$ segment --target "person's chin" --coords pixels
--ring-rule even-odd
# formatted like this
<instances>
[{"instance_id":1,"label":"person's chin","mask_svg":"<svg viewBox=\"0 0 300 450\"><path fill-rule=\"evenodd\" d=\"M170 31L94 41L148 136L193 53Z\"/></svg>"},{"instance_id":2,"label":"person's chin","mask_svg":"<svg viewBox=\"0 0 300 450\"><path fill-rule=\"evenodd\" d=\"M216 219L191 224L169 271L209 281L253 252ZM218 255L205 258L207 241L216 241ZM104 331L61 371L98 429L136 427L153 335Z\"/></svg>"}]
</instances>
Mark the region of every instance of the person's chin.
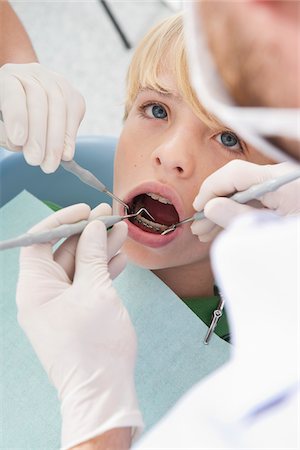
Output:
<instances>
[{"instance_id":1,"label":"person's chin","mask_svg":"<svg viewBox=\"0 0 300 450\"><path fill-rule=\"evenodd\" d=\"M209 244L203 244L203 247L195 253L190 247L190 252L185 253L186 248L176 248L176 250L166 252L164 248L158 249L153 249L142 245L128 239L123 246L123 251L127 254L128 261L142 268L153 270L157 270L189 265L194 263L208 260L209 256Z\"/></svg>"},{"instance_id":2,"label":"person's chin","mask_svg":"<svg viewBox=\"0 0 300 450\"><path fill-rule=\"evenodd\" d=\"M174 257L171 257L171 255L164 255L157 249L152 249L137 243L129 239L125 243L122 250L127 254L128 261L142 268L151 270L155 270L162 269L170 267L174 264Z\"/></svg>"}]
</instances>

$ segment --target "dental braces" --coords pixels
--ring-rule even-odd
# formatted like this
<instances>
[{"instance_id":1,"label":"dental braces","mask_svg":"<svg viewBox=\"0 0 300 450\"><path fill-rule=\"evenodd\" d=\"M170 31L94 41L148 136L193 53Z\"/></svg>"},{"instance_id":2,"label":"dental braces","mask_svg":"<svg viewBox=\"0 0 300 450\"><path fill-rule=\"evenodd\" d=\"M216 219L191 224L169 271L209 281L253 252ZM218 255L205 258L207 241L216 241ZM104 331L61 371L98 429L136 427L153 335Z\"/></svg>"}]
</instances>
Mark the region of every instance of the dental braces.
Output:
<instances>
[{"instance_id":1,"label":"dental braces","mask_svg":"<svg viewBox=\"0 0 300 450\"><path fill-rule=\"evenodd\" d=\"M168 228L166 225L164 225L154 226L152 221L150 221L145 218L140 216L137 216L133 219L136 221L141 224L150 229L152 229L155 231L161 232Z\"/></svg>"}]
</instances>

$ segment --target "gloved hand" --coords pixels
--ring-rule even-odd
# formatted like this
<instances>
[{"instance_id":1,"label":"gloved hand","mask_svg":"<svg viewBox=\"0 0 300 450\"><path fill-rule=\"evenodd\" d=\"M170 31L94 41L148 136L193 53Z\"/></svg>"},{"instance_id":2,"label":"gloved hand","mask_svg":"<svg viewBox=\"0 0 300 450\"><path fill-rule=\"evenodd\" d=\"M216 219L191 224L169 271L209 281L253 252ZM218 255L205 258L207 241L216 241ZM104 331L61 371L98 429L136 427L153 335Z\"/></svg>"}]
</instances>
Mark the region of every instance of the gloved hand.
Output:
<instances>
[{"instance_id":1,"label":"gloved hand","mask_svg":"<svg viewBox=\"0 0 300 450\"><path fill-rule=\"evenodd\" d=\"M235 160L230 162L215 172L206 179L202 185L198 194L194 201L193 206L198 212L203 209L207 219L200 221L194 221L191 227L193 234L198 235L200 241L205 242L211 241L218 233L222 228L226 228L237 216L244 214L253 210L253 206L240 204L228 198L224 197L238 191L244 191L252 186L280 176L297 169L299 166L289 163L283 163L271 165L259 165L239 160ZM281 187L277 191L268 193L263 196L258 200L254 200L255 207L266 208L280 215L292 215L300 213L300 180L299 179Z\"/></svg>"},{"instance_id":2,"label":"gloved hand","mask_svg":"<svg viewBox=\"0 0 300 450\"><path fill-rule=\"evenodd\" d=\"M22 249L20 259L20 271L17 292L18 320L27 335L51 381L56 388L61 402L62 424L62 448L66 449L90 439L116 427L142 427L142 419L138 408L134 384L134 371L136 352L136 336L128 314L112 285L110 273L116 275L124 268L125 259L122 253L117 253L126 238L127 228L125 223L118 224L107 234L105 227L100 221L95 220L86 227L79 239L75 256L75 265L72 256L66 257L75 242L68 240L53 254L51 244L41 244ZM59 211L35 226L31 231L39 231L66 223L73 223L89 217L90 211L88 205L78 204ZM74 276L71 268L75 267Z\"/></svg>"},{"instance_id":3,"label":"gloved hand","mask_svg":"<svg viewBox=\"0 0 300 450\"><path fill-rule=\"evenodd\" d=\"M75 269L75 260L76 252L78 241L80 236L74 235L65 240L64 245L62 245L58 248L55 253L55 259L59 259L59 263L64 269L70 280L73 280ZM121 273L124 268L124 259L126 259L125 254L122 254L122 258L114 258L110 263L108 267L109 272L112 279L116 277ZM112 214L112 209L110 205L105 203L101 203L95 208L91 211L88 217L89 220L94 219L100 216L107 216Z\"/></svg>"},{"instance_id":4,"label":"gloved hand","mask_svg":"<svg viewBox=\"0 0 300 450\"><path fill-rule=\"evenodd\" d=\"M6 64L0 68L0 110L2 114L2 121L0 121L0 146L12 151L23 151L25 159L29 165L40 165L43 171L47 173L54 172L62 159L67 161L73 159L77 131L85 112L85 103L83 97L60 75L51 71L37 63L27 64Z\"/></svg>"}]
</instances>

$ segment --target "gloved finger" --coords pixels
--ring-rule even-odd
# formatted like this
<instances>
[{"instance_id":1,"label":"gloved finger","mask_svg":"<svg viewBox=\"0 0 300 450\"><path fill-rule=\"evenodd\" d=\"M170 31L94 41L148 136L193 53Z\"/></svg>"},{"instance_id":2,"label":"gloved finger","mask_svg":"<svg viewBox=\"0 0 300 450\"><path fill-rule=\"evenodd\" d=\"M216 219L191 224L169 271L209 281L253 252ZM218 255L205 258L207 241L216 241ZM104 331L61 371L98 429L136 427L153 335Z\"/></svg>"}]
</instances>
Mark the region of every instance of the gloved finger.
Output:
<instances>
[{"instance_id":1,"label":"gloved finger","mask_svg":"<svg viewBox=\"0 0 300 450\"><path fill-rule=\"evenodd\" d=\"M5 74L0 86L0 110L2 114L5 129L8 140L15 146L23 146L27 140L28 134L28 119L25 90L19 80L13 76L5 76Z\"/></svg>"},{"instance_id":2,"label":"gloved finger","mask_svg":"<svg viewBox=\"0 0 300 450\"><path fill-rule=\"evenodd\" d=\"M69 224L77 222L88 218L90 211L90 207L85 204L76 204L60 210L45 219L39 223L29 230L30 233L40 232L49 229L59 226L63 224ZM53 260L52 247L53 243L47 243L43 244L38 244L27 247L22 248L21 251L20 257L23 258L31 257L42 258Z\"/></svg>"},{"instance_id":3,"label":"gloved finger","mask_svg":"<svg viewBox=\"0 0 300 450\"><path fill-rule=\"evenodd\" d=\"M62 268L62 267L47 259L33 258L21 258L19 275L17 287L16 300L18 306L19 312L23 311L29 308L31 309L36 306L42 305L50 299L60 295L62 293L71 285L71 282L67 275Z\"/></svg>"},{"instance_id":4,"label":"gloved finger","mask_svg":"<svg viewBox=\"0 0 300 450\"><path fill-rule=\"evenodd\" d=\"M254 208L248 205L244 204L240 204L234 201L227 198L222 197L218 197L211 200L206 204L204 211L206 217L216 224L225 229L237 216L253 211Z\"/></svg>"},{"instance_id":5,"label":"gloved finger","mask_svg":"<svg viewBox=\"0 0 300 450\"><path fill-rule=\"evenodd\" d=\"M215 224L211 221L207 219L203 219L201 220L192 222L191 228L192 234L197 235L201 241L200 237L201 235L205 235L211 232L211 231L215 226Z\"/></svg>"},{"instance_id":6,"label":"gloved finger","mask_svg":"<svg viewBox=\"0 0 300 450\"><path fill-rule=\"evenodd\" d=\"M55 251L54 256L54 260L61 265L67 274L71 281L73 280L75 268L75 258L77 246L78 244L79 236L71 236ZM96 217L103 215L111 215L111 206L103 202L91 211L88 219L90 220Z\"/></svg>"},{"instance_id":7,"label":"gloved finger","mask_svg":"<svg viewBox=\"0 0 300 450\"><path fill-rule=\"evenodd\" d=\"M86 279L90 280L91 286L95 284L98 279L102 280L104 284L110 280L107 265L108 260L107 257L107 231L105 226L102 222L95 220L88 224L82 233L78 242L75 261L75 265L74 282Z\"/></svg>"},{"instance_id":8,"label":"gloved finger","mask_svg":"<svg viewBox=\"0 0 300 450\"><path fill-rule=\"evenodd\" d=\"M199 236L198 237L201 243L206 243L210 242L224 229L218 226L216 224L211 230L209 233L203 234Z\"/></svg>"},{"instance_id":9,"label":"gloved finger","mask_svg":"<svg viewBox=\"0 0 300 450\"><path fill-rule=\"evenodd\" d=\"M276 191L268 193L261 197L260 200L264 206L270 209L275 211L281 215L294 215L299 214L300 210L300 178L283 186Z\"/></svg>"},{"instance_id":10,"label":"gloved finger","mask_svg":"<svg viewBox=\"0 0 300 450\"><path fill-rule=\"evenodd\" d=\"M25 89L27 101L28 119L29 127L28 134L28 138L23 148L24 157L28 164L35 166L41 164L44 158L46 141L47 129L48 102L46 93L38 81L27 80L23 80L22 83Z\"/></svg>"},{"instance_id":11,"label":"gloved finger","mask_svg":"<svg viewBox=\"0 0 300 450\"><path fill-rule=\"evenodd\" d=\"M107 245L107 260L110 261L113 256L118 252L124 243L127 237L128 231L128 227L126 223L125 222L121 222L115 225L114 225L112 229L108 232Z\"/></svg>"},{"instance_id":12,"label":"gloved finger","mask_svg":"<svg viewBox=\"0 0 300 450\"><path fill-rule=\"evenodd\" d=\"M122 252L114 256L110 261L108 265L108 268L109 274L112 280L118 276L124 269L126 265L127 261L127 256Z\"/></svg>"},{"instance_id":13,"label":"gloved finger","mask_svg":"<svg viewBox=\"0 0 300 450\"><path fill-rule=\"evenodd\" d=\"M112 214L112 209L110 205L106 203L101 203L91 211L89 218L90 220L93 219L97 218L99 216L108 216Z\"/></svg>"},{"instance_id":14,"label":"gloved finger","mask_svg":"<svg viewBox=\"0 0 300 450\"><path fill-rule=\"evenodd\" d=\"M48 109L47 130L47 134L44 158L40 168L46 173L52 173L57 169L61 161L64 148L64 143L66 123L66 107L64 98L61 91L55 82L48 82L44 84L44 88L48 96Z\"/></svg>"},{"instance_id":15,"label":"gloved finger","mask_svg":"<svg viewBox=\"0 0 300 450\"><path fill-rule=\"evenodd\" d=\"M86 110L85 100L81 94L69 86L64 79L59 78L58 83L62 91L65 98L66 108L66 124L64 140L64 148L62 156L64 160L70 160L74 157L75 144L77 132Z\"/></svg>"},{"instance_id":16,"label":"gloved finger","mask_svg":"<svg viewBox=\"0 0 300 450\"><path fill-rule=\"evenodd\" d=\"M22 151L22 147L21 146L17 146L12 143L11 142L8 138L7 135L4 123L0 120L0 147L6 148L7 149L11 151Z\"/></svg>"},{"instance_id":17,"label":"gloved finger","mask_svg":"<svg viewBox=\"0 0 300 450\"><path fill-rule=\"evenodd\" d=\"M75 268L75 258L79 237L78 235L69 237L53 254L54 261L60 265L63 269L67 275L70 280L73 280Z\"/></svg>"},{"instance_id":18,"label":"gloved finger","mask_svg":"<svg viewBox=\"0 0 300 450\"><path fill-rule=\"evenodd\" d=\"M233 160L209 176L203 183L198 194L194 200L193 207L198 211L202 210L207 202L214 197L226 196L238 191L243 191L255 184L261 183L274 177L271 165L259 165L240 160Z\"/></svg>"}]
</instances>

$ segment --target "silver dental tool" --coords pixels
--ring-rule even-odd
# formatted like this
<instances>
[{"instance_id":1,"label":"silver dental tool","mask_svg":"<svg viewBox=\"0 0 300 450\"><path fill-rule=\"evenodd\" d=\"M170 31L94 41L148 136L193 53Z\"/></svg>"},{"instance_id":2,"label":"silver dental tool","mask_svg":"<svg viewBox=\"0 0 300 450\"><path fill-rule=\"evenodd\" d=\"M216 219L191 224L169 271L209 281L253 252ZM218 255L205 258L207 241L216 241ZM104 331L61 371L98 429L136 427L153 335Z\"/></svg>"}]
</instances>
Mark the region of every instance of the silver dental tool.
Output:
<instances>
[{"instance_id":1,"label":"silver dental tool","mask_svg":"<svg viewBox=\"0 0 300 450\"><path fill-rule=\"evenodd\" d=\"M123 205L126 211L130 210L129 209L128 205L120 199L107 189L107 187L88 170L83 168L77 163L73 160L69 161L61 161L60 165L67 171L78 177L82 182L90 186L95 189L108 195L113 199Z\"/></svg>"},{"instance_id":2,"label":"silver dental tool","mask_svg":"<svg viewBox=\"0 0 300 450\"><path fill-rule=\"evenodd\" d=\"M267 193L275 191L282 186L299 178L300 178L300 169L281 176L275 179L265 181L265 182L251 186L250 188L244 191L235 193L227 198L229 198L241 204L244 204L251 200L257 199L261 197ZM175 230L179 226L184 224L190 222L197 220L201 220L205 218L204 210L201 211L194 214L194 215L175 224L174 224L162 232L161 235L165 235Z\"/></svg>"},{"instance_id":3,"label":"silver dental tool","mask_svg":"<svg viewBox=\"0 0 300 450\"><path fill-rule=\"evenodd\" d=\"M223 314L223 310L225 302L221 296L221 298L217 307L218 308L214 310L211 322L206 335L204 339L204 343L205 345L209 344L209 342L216 327L220 318L221 318Z\"/></svg>"},{"instance_id":4,"label":"silver dental tool","mask_svg":"<svg viewBox=\"0 0 300 450\"><path fill-rule=\"evenodd\" d=\"M104 223L107 229L124 220L137 216L143 212L144 212L150 216L152 220L153 218L144 207L135 213L122 216L118 215L104 216L100 216L94 219L88 220L83 220L73 224L65 224L52 229L34 233L25 233L15 238L0 242L0 251L3 250L18 247L30 246L36 244L47 243L55 240L55 241L72 236L73 235L80 234L88 224L94 220L98 220Z\"/></svg>"}]
</instances>

